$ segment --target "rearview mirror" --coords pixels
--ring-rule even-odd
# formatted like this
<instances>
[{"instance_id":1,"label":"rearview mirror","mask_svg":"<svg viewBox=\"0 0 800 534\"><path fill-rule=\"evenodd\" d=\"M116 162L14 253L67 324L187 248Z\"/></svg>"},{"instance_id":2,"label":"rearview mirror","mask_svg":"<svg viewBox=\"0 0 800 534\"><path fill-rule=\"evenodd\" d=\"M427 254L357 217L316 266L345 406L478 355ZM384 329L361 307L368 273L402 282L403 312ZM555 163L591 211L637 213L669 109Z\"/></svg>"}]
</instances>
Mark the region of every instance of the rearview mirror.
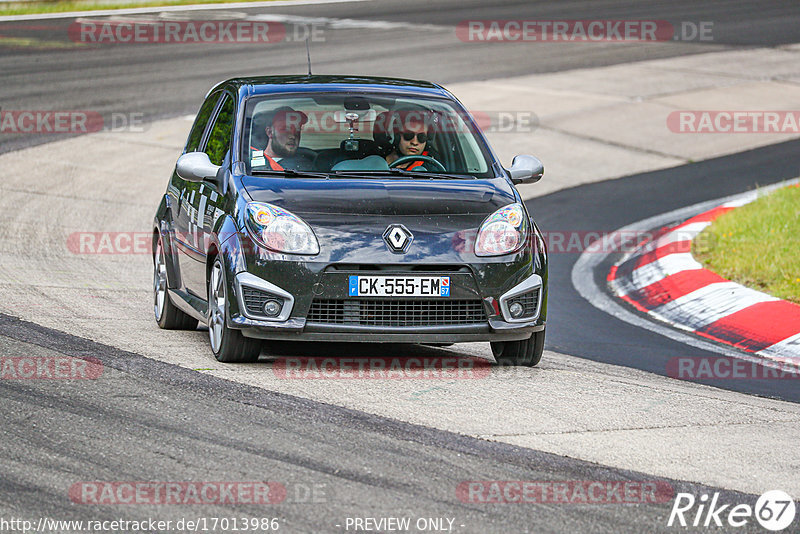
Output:
<instances>
[{"instance_id":1,"label":"rearview mirror","mask_svg":"<svg viewBox=\"0 0 800 534\"><path fill-rule=\"evenodd\" d=\"M177 160L176 170L179 177L187 181L196 182L200 182L208 180L215 180L220 167L211 163L206 153L202 152L191 152L183 155Z\"/></svg>"},{"instance_id":2,"label":"rearview mirror","mask_svg":"<svg viewBox=\"0 0 800 534\"><path fill-rule=\"evenodd\" d=\"M514 184L533 183L537 182L542 178L544 171L543 163L537 158L531 155L516 155L512 161L512 166L508 171Z\"/></svg>"},{"instance_id":3,"label":"rearview mirror","mask_svg":"<svg viewBox=\"0 0 800 534\"><path fill-rule=\"evenodd\" d=\"M354 119L357 122L375 122L378 113L372 109L366 109L364 110L350 110L346 111L338 110L334 111L333 116L334 122L347 124L350 120L347 116L354 113L358 117Z\"/></svg>"}]
</instances>

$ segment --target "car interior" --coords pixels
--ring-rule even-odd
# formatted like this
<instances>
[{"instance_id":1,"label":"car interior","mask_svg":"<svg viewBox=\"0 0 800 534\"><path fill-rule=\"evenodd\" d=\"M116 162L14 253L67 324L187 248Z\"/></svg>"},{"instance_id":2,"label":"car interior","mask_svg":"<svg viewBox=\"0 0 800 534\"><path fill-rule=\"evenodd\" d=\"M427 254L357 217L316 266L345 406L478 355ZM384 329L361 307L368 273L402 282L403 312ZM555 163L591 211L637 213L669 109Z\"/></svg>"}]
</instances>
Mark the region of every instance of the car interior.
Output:
<instances>
[{"instance_id":1,"label":"car interior","mask_svg":"<svg viewBox=\"0 0 800 534\"><path fill-rule=\"evenodd\" d=\"M448 105L421 105L419 101L408 101L383 96L359 97L327 94L278 99L263 99L246 108L244 146L250 147L250 155L245 159L249 170L269 169L262 162L259 166L256 161L269 141L265 131L273 110L281 106L288 106L307 115L309 121L303 125L300 144L294 157L311 162L311 168L297 169L325 173L341 171L388 171L390 167L385 158L393 151L403 129L398 118L404 113L413 113L426 118L428 139L424 149L428 156L439 162L448 174L485 174L488 170L482 151L470 132L466 122ZM413 169L422 172L443 172L433 164L420 160L423 164Z\"/></svg>"}]
</instances>

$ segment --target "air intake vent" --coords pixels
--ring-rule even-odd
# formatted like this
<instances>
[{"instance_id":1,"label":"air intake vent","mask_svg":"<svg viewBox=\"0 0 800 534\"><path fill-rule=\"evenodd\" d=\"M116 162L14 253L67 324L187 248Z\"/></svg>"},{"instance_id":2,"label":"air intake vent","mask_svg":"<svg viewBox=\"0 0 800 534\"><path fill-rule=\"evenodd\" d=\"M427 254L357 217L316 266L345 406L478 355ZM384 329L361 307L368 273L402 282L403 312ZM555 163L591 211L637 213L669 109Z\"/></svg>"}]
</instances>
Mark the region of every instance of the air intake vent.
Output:
<instances>
[{"instance_id":1,"label":"air intake vent","mask_svg":"<svg viewBox=\"0 0 800 534\"><path fill-rule=\"evenodd\" d=\"M537 288L521 295L519 295L508 299L507 304L509 308L515 303L519 303L523 308L523 312L520 316L515 318L521 319L535 317L538 309L539 295L540 290Z\"/></svg>"},{"instance_id":2,"label":"air intake vent","mask_svg":"<svg viewBox=\"0 0 800 534\"><path fill-rule=\"evenodd\" d=\"M248 314L252 316L258 316L262 317L267 316L264 310L265 303L269 300L276 300L283 306L284 298L272 294L243 285L242 288L244 303Z\"/></svg>"},{"instance_id":3,"label":"air intake vent","mask_svg":"<svg viewBox=\"0 0 800 534\"><path fill-rule=\"evenodd\" d=\"M381 300L363 299L321 299L313 301L306 322L313 323L370 326L407 327L419 327L472 324L485 322L486 318L482 302L478 300L433 300L411 299L385 299Z\"/></svg>"}]
</instances>

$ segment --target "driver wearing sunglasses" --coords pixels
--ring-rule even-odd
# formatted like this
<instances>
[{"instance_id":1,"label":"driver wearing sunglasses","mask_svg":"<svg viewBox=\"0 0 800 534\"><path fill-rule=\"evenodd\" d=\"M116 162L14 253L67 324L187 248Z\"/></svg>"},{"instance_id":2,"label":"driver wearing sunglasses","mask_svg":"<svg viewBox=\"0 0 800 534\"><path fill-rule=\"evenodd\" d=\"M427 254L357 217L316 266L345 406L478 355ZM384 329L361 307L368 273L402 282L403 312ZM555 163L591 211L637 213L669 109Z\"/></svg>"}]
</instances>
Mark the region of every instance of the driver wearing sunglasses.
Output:
<instances>
[{"instance_id":1,"label":"driver wearing sunglasses","mask_svg":"<svg viewBox=\"0 0 800 534\"><path fill-rule=\"evenodd\" d=\"M401 157L406 156L422 155L429 156L426 146L429 138L424 122L414 121L403 121L402 127L395 137L394 148L392 152L386 156L387 163L391 164ZM423 166L424 161L411 161L405 164L399 165L399 168L410 170Z\"/></svg>"}]
</instances>

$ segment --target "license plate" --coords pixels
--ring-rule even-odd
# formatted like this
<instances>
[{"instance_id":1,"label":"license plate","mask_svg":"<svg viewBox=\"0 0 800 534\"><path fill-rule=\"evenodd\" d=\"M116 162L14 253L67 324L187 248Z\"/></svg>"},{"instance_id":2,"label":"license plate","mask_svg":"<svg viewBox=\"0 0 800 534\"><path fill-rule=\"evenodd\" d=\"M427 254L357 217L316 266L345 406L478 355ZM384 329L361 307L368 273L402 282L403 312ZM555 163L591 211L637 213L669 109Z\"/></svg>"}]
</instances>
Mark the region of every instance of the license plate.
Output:
<instances>
[{"instance_id":1,"label":"license plate","mask_svg":"<svg viewBox=\"0 0 800 534\"><path fill-rule=\"evenodd\" d=\"M350 275L349 280L349 296L365 296L398 297L410 296L415 297L450 297L450 276L422 277L398 276L364 276Z\"/></svg>"}]
</instances>

